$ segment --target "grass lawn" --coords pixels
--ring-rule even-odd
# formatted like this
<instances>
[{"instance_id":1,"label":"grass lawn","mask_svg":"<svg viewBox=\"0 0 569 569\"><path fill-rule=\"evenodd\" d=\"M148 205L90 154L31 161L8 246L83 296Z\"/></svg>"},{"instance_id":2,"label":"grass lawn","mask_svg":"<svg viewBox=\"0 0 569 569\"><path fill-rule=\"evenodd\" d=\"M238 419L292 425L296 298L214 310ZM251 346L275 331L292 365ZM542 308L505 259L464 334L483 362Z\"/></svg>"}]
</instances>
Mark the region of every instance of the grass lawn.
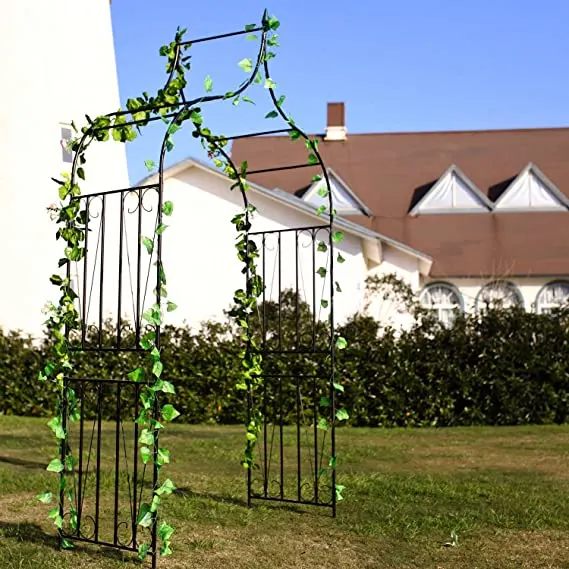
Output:
<instances>
[{"instance_id":1,"label":"grass lawn","mask_svg":"<svg viewBox=\"0 0 569 569\"><path fill-rule=\"evenodd\" d=\"M240 427L170 425L164 438L173 460L166 472L182 491L170 497L162 510L175 528L174 556L159 560L159 567L216 569L393 568L448 569L569 568L569 427L460 428L413 430L343 429L338 431L339 481L347 487L335 521L325 509L301 509L260 505L246 508L244 476L239 463L244 438ZM83 545L72 551L60 552L56 549L55 527L46 518L48 508L33 497L54 481L54 475L43 470L55 447L44 420L0 416L0 568L5 569L50 569L139 567L133 556ZM454 529L458 535L457 547L444 547ZM111 482L104 495L111 499Z\"/></svg>"}]
</instances>

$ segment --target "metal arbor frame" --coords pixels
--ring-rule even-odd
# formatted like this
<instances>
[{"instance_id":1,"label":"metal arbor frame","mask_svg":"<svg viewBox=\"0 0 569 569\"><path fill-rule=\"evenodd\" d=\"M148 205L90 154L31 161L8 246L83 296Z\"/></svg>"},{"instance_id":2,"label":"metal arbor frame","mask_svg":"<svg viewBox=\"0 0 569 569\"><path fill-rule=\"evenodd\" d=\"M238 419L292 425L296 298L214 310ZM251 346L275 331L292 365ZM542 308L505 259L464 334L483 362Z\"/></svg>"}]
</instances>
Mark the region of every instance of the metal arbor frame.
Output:
<instances>
[{"instance_id":1,"label":"metal arbor frame","mask_svg":"<svg viewBox=\"0 0 569 569\"><path fill-rule=\"evenodd\" d=\"M246 175L293 168L319 168L327 191L328 211L320 224L283 230L258 232L246 231L246 256L256 247L260 254L264 292L258 312L259 343L250 340L247 348L263 355L263 392L248 391L248 413L259 407L263 412L262 436L257 451L258 468L247 470L248 503L255 499L328 506L336 514L335 463L328 471L329 480L323 481L322 465L325 456L335 457L334 324L334 275L333 202L327 170L315 144L283 112L272 87L267 88L276 112L287 124L286 128L219 138L193 124L203 143L212 144L235 170L239 171L223 148L226 141L269 134L288 134L305 140L315 159L306 164L250 171ZM149 290L154 292L153 302L160 304L163 236L158 234L147 263L142 259L141 240L147 226L154 229L162 224L165 160L169 128L183 124L200 104L226 99L228 94L203 96L189 101L182 91L179 103L136 109L152 113L143 120L134 120L131 111L110 112L107 118L122 117L119 127L130 125L141 126L161 119L169 123L160 148L157 182L149 184L80 195L72 198L80 202L84 218L84 258L78 262L67 261L67 277L74 283L81 323L80 331L66 330L70 349L103 358L106 352L128 352L133 361L145 354L140 342L148 326L142 322ZM153 462L144 465L138 454L140 392L145 384L120 378L67 376L62 403L63 429L68 434L66 450L62 444L62 462L71 448L78 459L71 473L62 472L60 476L73 478L75 512L65 511L64 490L59 495L59 512L65 523L59 532L60 540L86 542L136 552L139 544L137 523L141 503L159 487L157 462L159 430L154 429ZM258 32L262 35L257 59L247 80L231 96L242 95L254 82L261 71L269 79L268 35L270 26L266 11L259 27L176 43L175 62L163 89L167 89L183 51L188 45ZM288 315L295 331L292 338L284 334L283 249L286 239L292 239L295 258L294 278L294 311ZM320 303L329 307L328 326L317 320L316 252L326 251L327 300ZM267 286L267 268L272 252L278 270L271 284L278 283L276 333L268 332L268 313L272 303ZM78 176L79 154L102 130L115 128L90 126L83 134L72 164L71 185ZM301 290L302 271L299 258L308 251L312 270L309 294ZM300 358L305 360L304 368L292 378L279 372L280 366ZM246 228L250 228L247 188L244 176L237 179L246 215ZM157 563L157 520L151 529L151 546L148 551L154 568ZM287 389L295 393L296 409L283 409L283 395ZM107 305L117 310L116 323L104 319ZM113 488L112 504L105 500L103 484ZM132 324L121 316L127 306L132 307ZM311 317L301 319L306 304L311 303ZM160 350L160 325L154 326L157 346ZM274 493L273 466L279 471ZM250 273L246 271L247 291L251 290ZM151 413L158 418L158 397ZM292 421L296 428L289 432L284 423ZM70 524L71 515L76 515L76 524ZM276 249L268 243L276 238ZM110 418L114 426L103 423Z\"/></svg>"}]
</instances>

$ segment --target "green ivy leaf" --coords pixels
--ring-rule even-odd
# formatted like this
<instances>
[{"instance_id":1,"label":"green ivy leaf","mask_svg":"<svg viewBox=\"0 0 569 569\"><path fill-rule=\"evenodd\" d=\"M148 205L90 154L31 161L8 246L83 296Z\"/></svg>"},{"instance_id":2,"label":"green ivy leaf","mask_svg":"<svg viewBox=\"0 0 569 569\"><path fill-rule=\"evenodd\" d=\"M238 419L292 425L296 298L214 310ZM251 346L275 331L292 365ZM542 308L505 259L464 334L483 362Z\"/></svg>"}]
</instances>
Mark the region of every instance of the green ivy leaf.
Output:
<instances>
[{"instance_id":1,"label":"green ivy leaf","mask_svg":"<svg viewBox=\"0 0 569 569\"><path fill-rule=\"evenodd\" d=\"M160 496L154 495L150 509L151 512L154 513L158 510L158 506L160 505L161 501L159 497Z\"/></svg>"},{"instance_id":2,"label":"green ivy leaf","mask_svg":"<svg viewBox=\"0 0 569 569\"><path fill-rule=\"evenodd\" d=\"M69 550L74 548L75 547L74 544L67 539L65 538L63 538L61 542L61 547L64 549Z\"/></svg>"},{"instance_id":3,"label":"green ivy leaf","mask_svg":"<svg viewBox=\"0 0 569 569\"><path fill-rule=\"evenodd\" d=\"M329 249L328 248L325 242L321 241L318 243L317 250L320 252L325 252Z\"/></svg>"},{"instance_id":4,"label":"green ivy leaf","mask_svg":"<svg viewBox=\"0 0 569 569\"><path fill-rule=\"evenodd\" d=\"M155 390L153 391L160 391L166 393L175 394L175 389L172 383L168 381L164 380L159 380L155 385L153 389Z\"/></svg>"},{"instance_id":5,"label":"green ivy leaf","mask_svg":"<svg viewBox=\"0 0 569 569\"><path fill-rule=\"evenodd\" d=\"M329 302L327 300L323 299L321 299L321 305L323 308L327 308L329 304Z\"/></svg>"},{"instance_id":6,"label":"green ivy leaf","mask_svg":"<svg viewBox=\"0 0 569 569\"><path fill-rule=\"evenodd\" d=\"M167 304L167 312L171 312L177 309L177 305L173 302L169 301Z\"/></svg>"},{"instance_id":7,"label":"green ivy leaf","mask_svg":"<svg viewBox=\"0 0 569 569\"><path fill-rule=\"evenodd\" d=\"M155 361L153 365L152 372L155 377L159 378L163 370L163 366L162 362L160 360L156 361Z\"/></svg>"},{"instance_id":8,"label":"green ivy leaf","mask_svg":"<svg viewBox=\"0 0 569 569\"><path fill-rule=\"evenodd\" d=\"M279 28L280 24L279 20L275 17L270 17L268 21L268 26L271 30L275 30Z\"/></svg>"},{"instance_id":9,"label":"green ivy leaf","mask_svg":"<svg viewBox=\"0 0 569 569\"><path fill-rule=\"evenodd\" d=\"M320 216L321 215L326 211L327 207L324 205L322 205L317 208L316 214Z\"/></svg>"},{"instance_id":10,"label":"green ivy leaf","mask_svg":"<svg viewBox=\"0 0 569 569\"><path fill-rule=\"evenodd\" d=\"M324 418L320 418L318 422L317 427L318 429L327 431L329 428L329 426L328 421Z\"/></svg>"},{"instance_id":11,"label":"green ivy leaf","mask_svg":"<svg viewBox=\"0 0 569 569\"><path fill-rule=\"evenodd\" d=\"M347 346L347 342L344 337L339 336L336 340L336 342L335 344L337 349L341 350L346 348Z\"/></svg>"},{"instance_id":12,"label":"green ivy leaf","mask_svg":"<svg viewBox=\"0 0 569 569\"><path fill-rule=\"evenodd\" d=\"M166 464L170 463L170 454L169 450L162 448L160 448L159 450L158 448L157 463L160 467L164 464Z\"/></svg>"},{"instance_id":13,"label":"green ivy leaf","mask_svg":"<svg viewBox=\"0 0 569 569\"><path fill-rule=\"evenodd\" d=\"M204 83L204 87L206 91L207 92L211 92L213 88L213 83L212 79L209 75L205 77Z\"/></svg>"},{"instance_id":14,"label":"green ivy leaf","mask_svg":"<svg viewBox=\"0 0 569 569\"><path fill-rule=\"evenodd\" d=\"M344 234L340 231L337 231L333 233L332 238L333 242L336 243L340 243L342 242L344 238Z\"/></svg>"},{"instance_id":15,"label":"green ivy leaf","mask_svg":"<svg viewBox=\"0 0 569 569\"><path fill-rule=\"evenodd\" d=\"M154 492L160 496L163 495L168 495L172 494L173 491L177 489L173 482L169 479L168 479L164 481L164 482L161 486L161 487Z\"/></svg>"},{"instance_id":16,"label":"green ivy leaf","mask_svg":"<svg viewBox=\"0 0 569 569\"><path fill-rule=\"evenodd\" d=\"M337 501L342 501L343 499L342 493L345 489L345 486L341 485L335 485L336 502Z\"/></svg>"},{"instance_id":17,"label":"green ivy leaf","mask_svg":"<svg viewBox=\"0 0 569 569\"><path fill-rule=\"evenodd\" d=\"M161 524L159 527L158 532L159 538L163 541L169 541L171 538L174 532L174 528L169 525L164 521L163 520Z\"/></svg>"},{"instance_id":18,"label":"green ivy leaf","mask_svg":"<svg viewBox=\"0 0 569 569\"><path fill-rule=\"evenodd\" d=\"M156 235L162 235L164 232L169 226L164 224L160 224L155 231Z\"/></svg>"},{"instance_id":19,"label":"green ivy leaf","mask_svg":"<svg viewBox=\"0 0 569 569\"><path fill-rule=\"evenodd\" d=\"M258 36L255 34L249 34L246 36L246 40L252 41L258 39Z\"/></svg>"},{"instance_id":20,"label":"green ivy leaf","mask_svg":"<svg viewBox=\"0 0 569 569\"><path fill-rule=\"evenodd\" d=\"M140 507L140 511L139 516L137 520L137 525L147 528L151 526L153 522L153 516L150 510L150 505L146 503L142 503Z\"/></svg>"},{"instance_id":21,"label":"green ivy leaf","mask_svg":"<svg viewBox=\"0 0 569 569\"><path fill-rule=\"evenodd\" d=\"M333 469L335 469L337 465L337 458L336 456L332 456L330 459L329 463L329 467Z\"/></svg>"},{"instance_id":22,"label":"green ivy leaf","mask_svg":"<svg viewBox=\"0 0 569 569\"><path fill-rule=\"evenodd\" d=\"M254 24L247 24L244 28L245 31L250 31L256 28L257 27L256 24L252 23Z\"/></svg>"},{"instance_id":23,"label":"green ivy leaf","mask_svg":"<svg viewBox=\"0 0 569 569\"><path fill-rule=\"evenodd\" d=\"M274 90L277 86L275 82L271 79L269 78L267 78L265 79L264 88L268 89L272 89Z\"/></svg>"},{"instance_id":24,"label":"green ivy leaf","mask_svg":"<svg viewBox=\"0 0 569 569\"><path fill-rule=\"evenodd\" d=\"M57 459L53 459L46 468L47 471L59 473L63 471L64 467L62 462L58 457Z\"/></svg>"},{"instance_id":25,"label":"green ivy leaf","mask_svg":"<svg viewBox=\"0 0 569 569\"><path fill-rule=\"evenodd\" d=\"M140 543L138 549L138 558L142 561L145 559L150 549L150 544L146 543Z\"/></svg>"},{"instance_id":26,"label":"green ivy leaf","mask_svg":"<svg viewBox=\"0 0 569 569\"><path fill-rule=\"evenodd\" d=\"M150 446L154 444L154 436L152 432L147 429L143 429L139 438L139 443L143 445Z\"/></svg>"},{"instance_id":27,"label":"green ivy leaf","mask_svg":"<svg viewBox=\"0 0 569 569\"><path fill-rule=\"evenodd\" d=\"M340 421L349 419L349 415L347 411L345 409L341 409L336 412L336 418Z\"/></svg>"},{"instance_id":28,"label":"green ivy leaf","mask_svg":"<svg viewBox=\"0 0 569 569\"><path fill-rule=\"evenodd\" d=\"M344 386L338 383L333 383L334 389L335 389L340 392L344 392L345 391Z\"/></svg>"},{"instance_id":29,"label":"green ivy leaf","mask_svg":"<svg viewBox=\"0 0 569 569\"><path fill-rule=\"evenodd\" d=\"M323 278L326 276L327 272L326 268L322 267L318 267L320 268L316 271L319 276Z\"/></svg>"},{"instance_id":30,"label":"green ivy leaf","mask_svg":"<svg viewBox=\"0 0 569 569\"><path fill-rule=\"evenodd\" d=\"M56 438L62 440L66 439L66 435L62 425L61 417L55 417L49 421L47 425L53 432Z\"/></svg>"},{"instance_id":31,"label":"green ivy leaf","mask_svg":"<svg viewBox=\"0 0 569 569\"><path fill-rule=\"evenodd\" d=\"M162 208L162 212L167 216L171 216L173 212L174 206L174 205L171 201L167 201L163 204Z\"/></svg>"},{"instance_id":32,"label":"green ivy leaf","mask_svg":"<svg viewBox=\"0 0 569 569\"><path fill-rule=\"evenodd\" d=\"M321 407L329 407L331 403L330 404L330 399L326 396L322 396L319 403Z\"/></svg>"},{"instance_id":33,"label":"green ivy leaf","mask_svg":"<svg viewBox=\"0 0 569 569\"><path fill-rule=\"evenodd\" d=\"M146 464L151 460L152 456L152 452L150 448L146 446L142 446L141 448L140 446L140 452L143 463Z\"/></svg>"},{"instance_id":34,"label":"green ivy leaf","mask_svg":"<svg viewBox=\"0 0 569 569\"><path fill-rule=\"evenodd\" d=\"M338 252L337 258L337 262L339 263L343 263L345 262L345 258L339 253Z\"/></svg>"},{"instance_id":35,"label":"green ivy leaf","mask_svg":"<svg viewBox=\"0 0 569 569\"><path fill-rule=\"evenodd\" d=\"M242 96L242 101L255 105L255 102L247 96Z\"/></svg>"},{"instance_id":36,"label":"green ivy leaf","mask_svg":"<svg viewBox=\"0 0 569 569\"><path fill-rule=\"evenodd\" d=\"M271 111L265 115L265 117L266 119L271 118L276 118L278 117L278 113L275 111L273 110Z\"/></svg>"},{"instance_id":37,"label":"green ivy leaf","mask_svg":"<svg viewBox=\"0 0 569 569\"><path fill-rule=\"evenodd\" d=\"M154 160L144 160L144 164L148 172L152 172L156 167L156 164Z\"/></svg>"},{"instance_id":38,"label":"green ivy leaf","mask_svg":"<svg viewBox=\"0 0 569 569\"><path fill-rule=\"evenodd\" d=\"M167 421L172 421L180 415L180 414L171 404L167 404L162 407L161 414L164 420Z\"/></svg>"},{"instance_id":39,"label":"green ivy leaf","mask_svg":"<svg viewBox=\"0 0 569 569\"><path fill-rule=\"evenodd\" d=\"M39 501L45 504L48 504L52 502L53 496L52 492L48 491L44 491L46 492L37 495L36 498Z\"/></svg>"},{"instance_id":40,"label":"green ivy leaf","mask_svg":"<svg viewBox=\"0 0 569 569\"><path fill-rule=\"evenodd\" d=\"M250 73L253 69L253 64L251 59L247 58L245 58L238 63L239 67L241 67L245 72Z\"/></svg>"},{"instance_id":41,"label":"green ivy leaf","mask_svg":"<svg viewBox=\"0 0 569 569\"><path fill-rule=\"evenodd\" d=\"M308 164L313 165L315 165L319 163L318 157L313 153L310 153L308 156Z\"/></svg>"},{"instance_id":42,"label":"green ivy leaf","mask_svg":"<svg viewBox=\"0 0 569 569\"><path fill-rule=\"evenodd\" d=\"M145 236L141 236L141 241L144 246L149 254L151 254L153 250L154 245L152 240Z\"/></svg>"},{"instance_id":43,"label":"green ivy leaf","mask_svg":"<svg viewBox=\"0 0 569 569\"><path fill-rule=\"evenodd\" d=\"M336 292L342 292L342 289L338 281L335 281L335 288Z\"/></svg>"},{"instance_id":44,"label":"green ivy leaf","mask_svg":"<svg viewBox=\"0 0 569 569\"><path fill-rule=\"evenodd\" d=\"M138 368L128 373L127 377L133 381L136 382L141 382L144 376L144 371L142 368Z\"/></svg>"}]
</instances>

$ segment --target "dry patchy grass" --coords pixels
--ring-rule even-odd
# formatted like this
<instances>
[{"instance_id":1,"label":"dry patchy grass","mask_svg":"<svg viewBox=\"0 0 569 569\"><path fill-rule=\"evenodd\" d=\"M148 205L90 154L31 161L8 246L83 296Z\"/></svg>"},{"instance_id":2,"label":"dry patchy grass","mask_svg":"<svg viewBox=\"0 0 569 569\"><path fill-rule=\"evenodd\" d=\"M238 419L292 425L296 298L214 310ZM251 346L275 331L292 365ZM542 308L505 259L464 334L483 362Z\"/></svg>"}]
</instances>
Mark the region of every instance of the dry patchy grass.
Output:
<instances>
[{"instance_id":1,"label":"dry patchy grass","mask_svg":"<svg viewBox=\"0 0 569 569\"><path fill-rule=\"evenodd\" d=\"M340 481L348 487L336 521L330 518L325 511L256 505L250 510L246 508L244 477L238 463L242 446L242 430L238 427L171 425L166 443L174 459L167 472L181 489L163 506L176 530L174 556L160 561L162 567L217 569L321 569L333 568L422 569L569 569L569 477L569 427L468 428L415 430L346 429L339 431ZM0 567L8 569L65 569L139 567L132 555L82 545L72 552L57 551L54 527L45 519L46 507L34 501L34 495L55 479L43 469L54 448L43 420L0 417ZM104 478L103 513L112 507L111 479ZM445 547L452 529L458 533L458 547ZM106 457L103 462L105 470L112 464ZM105 426L112 440L112 425Z\"/></svg>"}]
</instances>

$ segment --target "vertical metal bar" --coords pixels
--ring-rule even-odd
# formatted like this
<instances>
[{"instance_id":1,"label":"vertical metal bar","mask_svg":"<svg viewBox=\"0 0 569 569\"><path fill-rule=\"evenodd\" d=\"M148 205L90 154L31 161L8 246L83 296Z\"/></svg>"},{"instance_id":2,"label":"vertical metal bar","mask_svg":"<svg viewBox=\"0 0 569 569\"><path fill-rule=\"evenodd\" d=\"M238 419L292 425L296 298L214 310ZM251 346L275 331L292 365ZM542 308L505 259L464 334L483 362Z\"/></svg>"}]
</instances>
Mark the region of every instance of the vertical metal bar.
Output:
<instances>
[{"instance_id":1,"label":"vertical metal bar","mask_svg":"<svg viewBox=\"0 0 569 569\"><path fill-rule=\"evenodd\" d=\"M121 412L121 387L120 383L117 383L117 391L116 395L117 399L116 408L116 415L115 422L116 420L115 437L115 471L114 516L114 536L113 541L116 546L118 543L118 519L119 515L118 511L119 505L119 479L120 459L119 461L120 453L120 438Z\"/></svg>"},{"instance_id":2,"label":"vertical metal bar","mask_svg":"<svg viewBox=\"0 0 569 569\"><path fill-rule=\"evenodd\" d=\"M262 279L263 283L262 300L262 346L264 350L266 343L266 235L264 232L262 235Z\"/></svg>"},{"instance_id":3,"label":"vertical metal bar","mask_svg":"<svg viewBox=\"0 0 569 569\"><path fill-rule=\"evenodd\" d=\"M96 543L99 540L100 510L100 489L101 459L101 442L102 420L102 408L103 394L102 383L97 383L98 393L97 416L97 446L96 453L97 451L96 466L96 481L95 526L95 530L94 539Z\"/></svg>"},{"instance_id":4,"label":"vertical metal bar","mask_svg":"<svg viewBox=\"0 0 569 569\"><path fill-rule=\"evenodd\" d=\"M280 495L281 499L284 499L284 456L283 433L283 409L282 386L282 375L279 378L279 427L280 449Z\"/></svg>"},{"instance_id":5,"label":"vertical metal bar","mask_svg":"<svg viewBox=\"0 0 569 569\"><path fill-rule=\"evenodd\" d=\"M83 293L82 304L81 327L81 347L84 348L86 340L87 318L87 307L89 304L87 300L87 296L88 254L89 219L90 217L89 211L90 203L90 198L86 197L85 214L85 235L84 248L83 271Z\"/></svg>"},{"instance_id":6,"label":"vertical metal bar","mask_svg":"<svg viewBox=\"0 0 569 569\"><path fill-rule=\"evenodd\" d=\"M330 338L329 344L330 348L330 379L329 383L330 395L331 423L331 455L335 461L336 453L336 447L335 428L336 420L335 379L335 333L334 310L334 295L335 291L334 276L334 251L333 228L333 214L330 218L329 236L330 272ZM336 483L336 465L331 472L332 514L335 519L337 512ZM333 212L332 196L331 191L329 195L330 207L330 211Z\"/></svg>"},{"instance_id":7,"label":"vertical metal bar","mask_svg":"<svg viewBox=\"0 0 569 569\"><path fill-rule=\"evenodd\" d=\"M153 449L153 483L152 487L155 492L158 488L158 461L159 429L154 428L153 431L154 438ZM157 555L157 519L154 518L151 531L152 564L153 569L156 567ZM159 415L159 405L158 394L156 393L155 395L153 411L153 419L157 422Z\"/></svg>"},{"instance_id":8,"label":"vertical metal bar","mask_svg":"<svg viewBox=\"0 0 569 569\"><path fill-rule=\"evenodd\" d=\"M244 237L245 241L246 281L246 290L247 298L250 298L252 294L252 287L249 262L250 264L250 253L249 234L247 229ZM253 385L250 383L247 393L247 424L249 425L252 419L254 402L253 397ZM247 481L247 503L249 508L251 507L252 495L252 468L248 467L246 475ZM249 355L251 348L250 334L248 332L247 336L246 349ZM246 227L249 227L249 216L247 210L245 216ZM249 318L247 314L247 327L250 323Z\"/></svg>"},{"instance_id":9,"label":"vertical metal bar","mask_svg":"<svg viewBox=\"0 0 569 569\"><path fill-rule=\"evenodd\" d=\"M317 382L316 375L313 379L313 410L314 420L313 422L314 440L314 499L315 503L318 503L318 489L319 484L318 471L318 415L317 392Z\"/></svg>"},{"instance_id":10,"label":"vertical metal bar","mask_svg":"<svg viewBox=\"0 0 569 569\"><path fill-rule=\"evenodd\" d=\"M138 204L137 235L137 258L136 293L136 304L135 327L135 338L136 348L138 348L140 343L141 323L141 257L142 219L142 190L138 190Z\"/></svg>"},{"instance_id":11,"label":"vertical metal bar","mask_svg":"<svg viewBox=\"0 0 569 569\"><path fill-rule=\"evenodd\" d=\"M99 337L99 347L102 347L103 327L103 316L104 286L104 266L105 260L104 256L105 252L105 232L106 200L106 195L102 195L101 229L101 250L100 265L99 310L99 323L98 327Z\"/></svg>"},{"instance_id":12,"label":"vertical metal bar","mask_svg":"<svg viewBox=\"0 0 569 569\"><path fill-rule=\"evenodd\" d=\"M298 501L301 501L301 475L302 477L301 468L301 430L300 395L300 377L297 373L296 380L296 406L297 446L297 497Z\"/></svg>"},{"instance_id":13,"label":"vertical metal bar","mask_svg":"<svg viewBox=\"0 0 569 569\"><path fill-rule=\"evenodd\" d=\"M263 383L263 432L264 474L264 480L263 489L265 498L268 497L268 481L269 477L268 462L268 456L267 435L268 431L267 424L267 378L264 378Z\"/></svg>"},{"instance_id":14,"label":"vertical metal bar","mask_svg":"<svg viewBox=\"0 0 569 569\"><path fill-rule=\"evenodd\" d=\"M78 484L77 507L77 534L80 538L80 529L82 514L83 490L82 486L83 482L83 457L84 435L84 396L85 384L81 381L79 384L80 412L80 420L79 443Z\"/></svg>"},{"instance_id":15,"label":"vertical metal bar","mask_svg":"<svg viewBox=\"0 0 569 569\"><path fill-rule=\"evenodd\" d=\"M295 230L295 342L297 351L300 347L299 326L299 249L299 239L298 230Z\"/></svg>"},{"instance_id":16,"label":"vertical metal bar","mask_svg":"<svg viewBox=\"0 0 569 569\"><path fill-rule=\"evenodd\" d=\"M62 519L64 515L65 485L65 461L68 442L67 437L60 441L60 459L64 467L60 474L59 510L59 514ZM68 381L65 377L62 398L60 405L62 417L62 429L67 436L68 396L67 398L68 386ZM58 529L59 544L62 545L63 539L63 530Z\"/></svg>"},{"instance_id":17,"label":"vertical metal bar","mask_svg":"<svg viewBox=\"0 0 569 569\"><path fill-rule=\"evenodd\" d=\"M279 350L282 349L282 324L281 320L282 304L282 260L281 239L282 234L279 230L278 237L278 326Z\"/></svg>"},{"instance_id":18,"label":"vertical metal bar","mask_svg":"<svg viewBox=\"0 0 569 569\"><path fill-rule=\"evenodd\" d=\"M123 265L123 247L124 225L124 193L119 194L120 204L120 218L119 222L120 230L119 240L118 277L118 295L117 318L117 349L121 348L122 331L121 329L122 319L121 315L122 311L122 287Z\"/></svg>"},{"instance_id":19,"label":"vertical metal bar","mask_svg":"<svg viewBox=\"0 0 569 569\"><path fill-rule=\"evenodd\" d=\"M312 253L312 349L314 350L316 346L316 273L316 231L311 229Z\"/></svg>"},{"instance_id":20,"label":"vertical metal bar","mask_svg":"<svg viewBox=\"0 0 569 569\"><path fill-rule=\"evenodd\" d=\"M138 514L137 503L138 481L138 444L139 432L137 419L139 414L139 403L140 389L139 384L135 384L134 388L135 392L134 397L134 415L135 419L134 428L134 440L133 463L133 506L132 510L133 514L132 525L132 542L135 549L137 548L137 523Z\"/></svg>"}]
</instances>

